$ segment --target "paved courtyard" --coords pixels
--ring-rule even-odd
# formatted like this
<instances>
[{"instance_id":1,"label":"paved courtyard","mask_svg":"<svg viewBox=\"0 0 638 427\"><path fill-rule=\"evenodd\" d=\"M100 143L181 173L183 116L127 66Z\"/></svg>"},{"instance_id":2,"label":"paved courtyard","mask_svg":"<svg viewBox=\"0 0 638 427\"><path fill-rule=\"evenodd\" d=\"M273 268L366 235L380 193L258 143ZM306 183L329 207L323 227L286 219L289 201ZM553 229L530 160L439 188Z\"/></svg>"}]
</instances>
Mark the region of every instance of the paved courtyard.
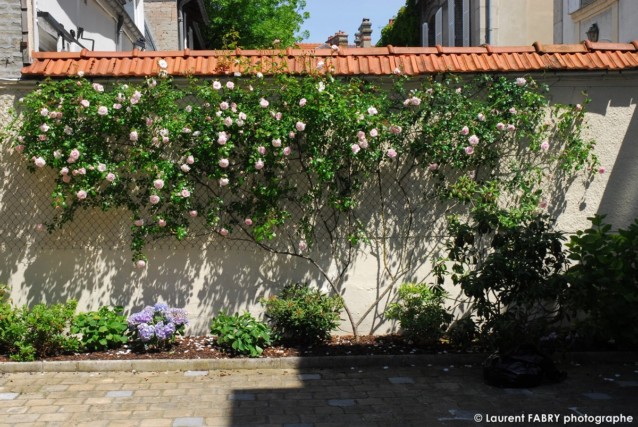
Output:
<instances>
[{"instance_id":1,"label":"paved courtyard","mask_svg":"<svg viewBox=\"0 0 638 427\"><path fill-rule=\"evenodd\" d=\"M331 368L296 367L268 369L225 369L148 372L75 372L0 373L0 426L18 425L39 426L297 426L484 426L613 425L638 425L638 365L634 362L617 363L596 361L562 366L569 374L563 383L528 389L500 389L483 384L481 367L473 359L455 359L456 364L443 364L427 362L431 359L415 359L414 366L383 365L357 366L354 358L350 367L342 362Z\"/></svg>"}]
</instances>

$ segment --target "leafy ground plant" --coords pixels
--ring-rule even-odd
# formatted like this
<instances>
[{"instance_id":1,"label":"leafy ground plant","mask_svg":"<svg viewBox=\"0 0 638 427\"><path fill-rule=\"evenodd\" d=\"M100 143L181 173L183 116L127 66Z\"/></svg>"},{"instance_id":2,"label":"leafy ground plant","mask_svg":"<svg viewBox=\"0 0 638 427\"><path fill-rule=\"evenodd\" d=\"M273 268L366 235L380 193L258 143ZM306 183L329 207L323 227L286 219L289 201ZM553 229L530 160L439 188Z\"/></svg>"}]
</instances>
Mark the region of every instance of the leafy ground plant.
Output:
<instances>
[{"instance_id":1,"label":"leafy ground plant","mask_svg":"<svg viewBox=\"0 0 638 427\"><path fill-rule=\"evenodd\" d=\"M21 361L29 361L45 357L78 350L80 346L78 339L69 334L69 329L77 304L74 299L64 304L56 304L52 305L38 304L31 309L26 306L20 307L13 307L7 303L0 304L0 347L9 354L12 360Z\"/></svg>"},{"instance_id":2,"label":"leafy ground plant","mask_svg":"<svg viewBox=\"0 0 638 427\"><path fill-rule=\"evenodd\" d=\"M386 318L399 321L402 330L405 335L419 345L433 345L439 342L452 318L451 313L447 312L443 306L446 293L441 288L429 286L423 283L404 283L398 288L398 302L390 304L385 314Z\"/></svg>"},{"instance_id":3,"label":"leafy ground plant","mask_svg":"<svg viewBox=\"0 0 638 427\"><path fill-rule=\"evenodd\" d=\"M89 351L103 351L109 349L120 347L128 342L127 332L128 328L127 320L123 314L123 307L117 306L112 308L105 306L95 312L79 313L73 320L71 327L71 333L80 335L80 341L83 348Z\"/></svg>"},{"instance_id":4,"label":"leafy ground plant","mask_svg":"<svg viewBox=\"0 0 638 427\"><path fill-rule=\"evenodd\" d=\"M271 331L267 324L256 319L248 312L241 315L237 313L230 315L220 312L219 315L212 319L210 327L211 334L215 336L217 344L233 353L254 357L258 357L262 354L265 347L271 345L272 339Z\"/></svg>"},{"instance_id":5,"label":"leafy ground plant","mask_svg":"<svg viewBox=\"0 0 638 427\"><path fill-rule=\"evenodd\" d=\"M343 308L343 299L337 295L332 296L324 294L319 290L310 288L308 284L290 284L283 289L280 295L261 300L266 309L266 315L273 324L273 328L283 341L293 343L317 343L329 339L331 331L338 327L340 320L340 313Z\"/></svg>"}]
</instances>

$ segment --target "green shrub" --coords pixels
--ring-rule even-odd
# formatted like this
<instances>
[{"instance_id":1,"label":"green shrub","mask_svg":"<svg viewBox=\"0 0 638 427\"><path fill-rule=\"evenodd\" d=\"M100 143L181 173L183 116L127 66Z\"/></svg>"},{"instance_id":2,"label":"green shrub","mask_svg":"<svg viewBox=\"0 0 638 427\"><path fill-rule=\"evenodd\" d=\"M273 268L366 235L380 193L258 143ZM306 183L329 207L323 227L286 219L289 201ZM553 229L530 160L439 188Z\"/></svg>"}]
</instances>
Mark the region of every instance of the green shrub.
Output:
<instances>
[{"instance_id":1,"label":"green shrub","mask_svg":"<svg viewBox=\"0 0 638 427\"><path fill-rule=\"evenodd\" d=\"M445 334L451 344L459 348L466 348L470 347L477 336L477 325L469 314L454 321Z\"/></svg>"},{"instance_id":2,"label":"green shrub","mask_svg":"<svg viewBox=\"0 0 638 427\"><path fill-rule=\"evenodd\" d=\"M101 351L119 347L127 343L128 339L126 333L128 329L128 324L126 318L123 314L123 307L117 306L112 308L104 306L95 312L80 313L73 319L71 327L71 333L81 335L80 340L82 348L91 351Z\"/></svg>"},{"instance_id":3,"label":"green shrub","mask_svg":"<svg viewBox=\"0 0 638 427\"><path fill-rule=\"evenodd\" d=\"M234 353L256 357L262 354L264 348L272 343L270 328L264 323L254 318L248 311L241 316L237 313L233 316L220 312L218 316L212 319L210 327L211 334L216 336L216 341L221 347Z\"/></svg>"},{"instance_id":4,"label":"green shrub","mask_svg":"<svg viewBox=\"0 0 638 427\"><path fill-rule=\"evenodd\" d=\"M606 342L612 340L624 347L638 347L638 330L634 327L638 322L638 312L636 308L638 301L638 219L626 229L621 229L612 234L610 225L604 223L604 216L591 217L592 227L573 236L567 245L570 251L569 259L577 262L568 269L566 276L569 283L567 302L572 311L586 316L586 320L582 322L580 334L587 334L590 340Z\"/></svg>"},{"instance_id":5,"label":"green shrub","mask_svg":"<svg viewBox=\"0 0 638 427\"><path fill-rule=\"evenodd\" d=\"M452 315L443 308L445 293L440 287L430 287L426 284L404 283L398 289L398 301L389 305L384 315L389 319L398 320L405 336L419 345L432 345L438 343L452 319Z\"/></svg>"},{"instance_id":6,"label":"green shrub","mask_svg":"<svg viewBox=\"0 0 638 427\"><path fill-rule=\"evenodd\" d=\"M72 300L64 304L57 304L49 306L45 304L39 304L30 309L26 306L15 308L7 303L0 304L0 345L9 355L12 360L23 361L28 361L67 352L77 351L79 347L79 341L69 334L70 326L77 305L76 301Z\"/></svg>"},{"instance_id":7,"label":"green shrub","mask_svg":"<svg viewBox=\"0 0 638 427\"><path fill-rule=\"evenodd\" d=\"M313 290L306 284L290 284L285 287L279 296L272 296L261 301L266 309L266 315L272 323L274 330L280 339L290 343L308 344L321 342L330 338L330 332L338 327L340 320L340 313L343 308L343 299L337 295L331 296L323 294L318 290Z\"/></svg>"}]
</instances>

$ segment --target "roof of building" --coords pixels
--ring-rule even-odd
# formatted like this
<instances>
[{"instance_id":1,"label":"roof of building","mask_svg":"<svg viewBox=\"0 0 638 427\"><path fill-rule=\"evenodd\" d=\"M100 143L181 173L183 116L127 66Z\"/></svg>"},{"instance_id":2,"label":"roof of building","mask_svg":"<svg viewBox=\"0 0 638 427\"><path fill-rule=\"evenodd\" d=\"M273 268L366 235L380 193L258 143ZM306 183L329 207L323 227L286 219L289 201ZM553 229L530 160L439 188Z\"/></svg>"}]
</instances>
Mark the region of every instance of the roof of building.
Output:
<instances>
[{"instance_id":1,"label":"roof of building","mask_svg":"<svg viewBox=\"0 0 638 427\"><path fill-rule=\"evenodd\" d=\"M166 71L172 75L213 76L260 71L264 74L282 73L303 74L320 70L328 70L334 75L390 75L398 70L405 75L421 75L445 72L464 73L491 72L576 71L617 71L638 69L638 41L627 43L595 43L586 41L581 44L561 45L542 45L538 42L531 46L507 47L485 45L480 47L404 47L315 49L204 51L156 51L94 52L86 50L79 52L33 52L33 63L22 68L23 77L60 77L77 74L81 70L85 76L98 77L139 77L155 75L160 71L159 62L163 59L167 66Z\"/></svg>"}]
</instances>

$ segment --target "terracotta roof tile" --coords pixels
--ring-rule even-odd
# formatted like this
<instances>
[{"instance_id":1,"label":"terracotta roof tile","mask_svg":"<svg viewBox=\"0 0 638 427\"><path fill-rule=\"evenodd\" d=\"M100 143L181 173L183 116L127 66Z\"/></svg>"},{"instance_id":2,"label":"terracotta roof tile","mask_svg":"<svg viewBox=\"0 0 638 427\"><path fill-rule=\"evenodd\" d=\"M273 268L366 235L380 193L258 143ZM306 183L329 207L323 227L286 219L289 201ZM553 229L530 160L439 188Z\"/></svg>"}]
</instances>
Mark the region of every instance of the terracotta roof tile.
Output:
<instances>
[{"instance_id":1,"label":"terracotta roof tile","mask_svg":"<svg viewBox=\"0 0 638 427\"><path fill-rule=\"evenodd\" d=\"M408 75L429 74L443 72L470 73L477 72L528 72L549 70L560 71L638 69L638 41L627 43L593 43L586 40L583 44L563 45L543 45L537 42L533 46L425 47L341 48L337 51L330 49L242 50L226 51L217 50L197 51L140 51L135 49L129 52L95 52L84 49L80 52L32 52L33 63L22 68L23 77L60 77L77 74L81 70L86 76L105 77L141 77L155 75L160 71L158 62L161 58L167 62L167 72L172 75L221 76L239 72L260 72L267 74L286 72L297 74L316 72L318 63L323 60L325 66L322 72L328 70L336 75L390 75L398 68Z\"/></svg>"}]
</instances>

